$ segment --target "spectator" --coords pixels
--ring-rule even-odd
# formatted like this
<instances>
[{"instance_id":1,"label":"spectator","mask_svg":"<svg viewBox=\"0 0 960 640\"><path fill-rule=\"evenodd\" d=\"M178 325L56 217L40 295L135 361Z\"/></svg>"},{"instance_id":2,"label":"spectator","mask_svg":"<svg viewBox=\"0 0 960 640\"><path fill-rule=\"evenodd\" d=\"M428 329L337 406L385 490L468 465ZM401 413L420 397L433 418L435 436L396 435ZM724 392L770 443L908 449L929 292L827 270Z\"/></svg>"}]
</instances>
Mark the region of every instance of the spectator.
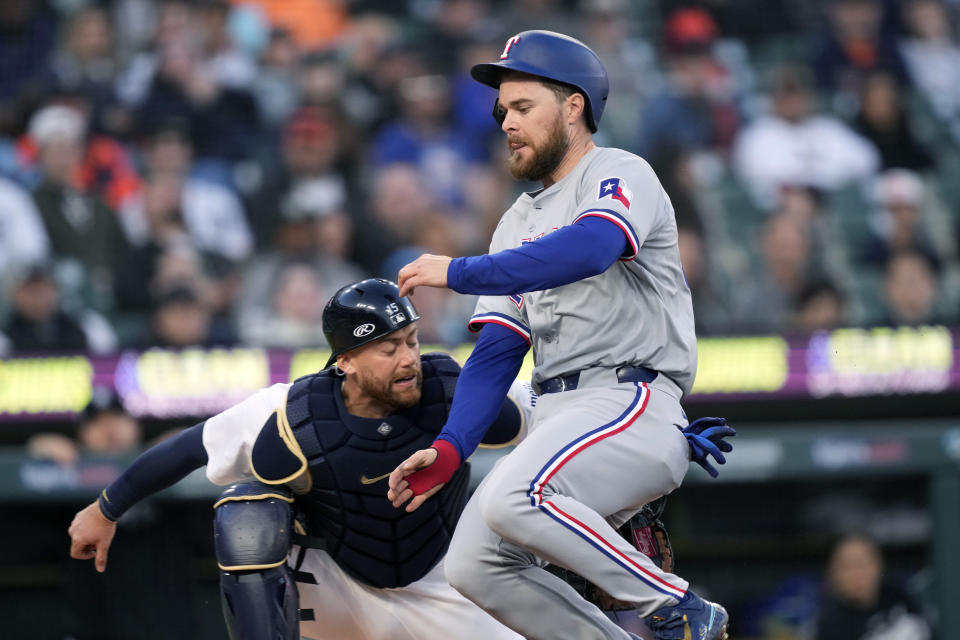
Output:
<instances>
[{"instance_id":1,"label":"spectator","mask_svg":"<svg viewBox=\"0 0 960 640\"><path fill-rule=\"evenodd\" d=\"M47 72L51 87L56 91L82 94L91 101L93 108L93 122L97 124L104 108L115 100L114 81L117 69L113 56L113 35L108 15L105 9L95 4L80 8L66 19L65 36L61 45L51 56Z\"/></svg>"},{"instance_id":2,"label":"spectator","mask_svg":"<svg viewBox=\"0 0 960 640\"><path fill-rule=\"evenodd\" d=\"M162 292L158 295L151 319L151 332L144 337L143 347L154 347L175 348L198 347L231 346L237 342L236 338L231 327L215 318L210 308L195 289L187 283L182 283Z\"/></svg>"},{"instance_id":3,"label":"spectator","mask_svg":"<svg viewBox=\"0 0 960 640\"><path fill-rule=\"evenodd\" d=\"M904 63L892 34L885 28L884 11L894 3L876 0L831 0L827 4L827 27L816 46L813 61L818 87L823 91L832 93L843 111L856 104L856 98L861 89L861 83L867 74L879 70L886 71L902 85L909 82Z\"/></svg>"},{"instance_id":4,"label":"spectator","mask_svg":"<svg viewBox=\"0 0 960 640\"><path fill-rule=\"evenodd\" d=\"M253 240L241 202L232 191L221 184L200 176L191 175L193 164L193 146L185 127L179 122L167 122L151 134L144 151L145 170L151 181L171 187L171 205L179 210L184 229L196 247L221 263L221 271L226 271L248 258L253 248ZM121 216L127 236L132 244L142 246L149 241L151 223L146 208L146 192L151 189L145 188L127 203L121 210Z\"/></svg>"},{"instance_id":5,"label":"spectator","mask_svg":"<svg viewBox=\"0 0 960 640\"><path fill-rule=\"evenodd\" d=\"M12 314L4 331L15 352L64 351L82 352L88 349L87 336L79 321L69 315L61 308L59 289L49 265L38 264L23 268L14 286Z\"/></svg>"},{"instance_id":6,"label":"spectator","mask_svg":"<svg viewBox=\"0 0 960 640\"><path fill-rule=\"evenodd\" d=\"M701 9L691 8L678 10L667 21L664 37L665 60L667 75L665 86L660 92L650 97L641 117L639 135L636 145L636 152L656 166L663 157L673 157L679 152L707 152L724 151L729 148L739 124L740 118L735 101L735 87L732 75L713 55L712 50L718 36L716 24L707 12Z\"/></svg>"},{"instance_id":7,"label":"spectator","mask_svg":"<svg viewBox=\"0 0 960 640\"><path fill-rule=\"evenodd\" d=\"M145 30L149 34L139 34L142 44L116 80L116 90L121 103L128 108L133 108L142 103L150 89L160 63L160 52L163 47L184 38L196 39L196 19L190 0L163 0L125 12L137 14L149 25ZM126 34L118 31L117 36L121 40ZM127 0L127 5L134 4L138 0ZM132 20L128 15L124 15L125 20Z\"/></svg>"},{"instance_id":8,"label":"spectator","mask_svg":"<svg viewBox=\"0 0 960 640\"><path fill-rule=\"evenodd\" d=\"M733 325L733 312L727 295L722 271L713 263L710 249L705 244L700 230L695 226L678 226L678 243L681 261L686 281L691 290L696 327L699 335L715 335L729 332Z\"/></svg>"},{"instance_id":9,"label":"spectator","mask_svg":"<svg viewBox=\"0 0 960 640\"><path fill-rule=\"evenodd\" d=\"M308 300L294 309L286 295L280 300L277 296L278 288L301 290L325 302L325 294L364 277L361 270L343 257L349 244L350 221L343 209L345 203L342 193L325 180L301 182L280 205L276 215L277 223L272 250L258 254L246 270L240 289L241 294L236 304L235 314L242 336L259 344L272 344L276 341L259 324L275 322L270 317L276 313L278 304L284 305L290 324L304 325L312 307ZM287 341L312 341L315 335L304 328L288 330ZM293 265L308 266L317 279L306 278L302 272L294 270L294 275L285 274Z\"/></svg>"},{"instance_id":10,"label":"spectator","mask_svg":"<svg viewBox=\"0 0 960 640\"><path fill-rule=\"evenodd\" d=\"M801 17L806 8L794 0L712 0L708 3L700 2L696 4L709 6L710 12L725 36L742 40L752 49L772 42L781 42L795 36L801 31L802 23ZM662 14L670 14L677 9L694 4L687 0L661 0L658 4Z\"/></svg>"},{"instance_id":11,"label":"spectator","mask_svg":"<svg viewBox=\"0 0 960 640\"><path fill-rule=\"evenodd\" d=\"M861 258L865 264L879 269L888 263L892 255L900 251L913 251L921 254L937 268L941 266L941 257L927 229L925 217L927 206L925 202L925 187L918 174L902 169L892 169L881 174L873 184L872 195L874 206L869 219L871 231L861 250Z\"/></svg>"},{"instance_id":12,"label":"spectator","mask_svg":"<svg viewBox=\"0 0 960 640\"><path fill-rule=\"evenodd\" d=\"M261 120L270 127L280 127L293 113L300 98L300 93L297 84L297 62L301 54L297 44L288 30L281 28L274 28L270 33L268 42L261 54L260 67L253 82L252 88L258 107Z\"/></svg>"},{"instance_id":13,"label":"spectator","mask_svg":"<svg viewBox=\"0 0 960 640\"><path fill-rule=\"evenodd\" d=\"M327 345L322 329L321 318L324 306L332 292L324 289L321 279L311 263L297 260L293 260L279 268L269 307L254 307L251 312L241 317L238 322L240 334L244 344L295 349L308 347L321 348Z\"/></svg>"},{"instance_id":14,"label":"spectator","mask_svg":"<svg viewBox=\"0 0 960 640\"><path fill-rule=\"evenodd\" d=\"M508 29L513 33L534 29L542 29L567 34L582 40L582 22L569 3L561 2L554 0L516 0L502 6L500 13L500 20L502 24L509 25Z\"/></svg>"},{"instance_id":15,"label":"spectator","mask_svg":"<svg viewBox=\"0 0 960 640\"><path fill-rule=\"evenodd\" d=\"M885 72L875 72L866 76L862 85L861 105L854 124L856 130L875 145L880 154L882 169L900 168L918 171L927 169L933 166L933 159L930 153L916 137L912 130L900 98L902 89L891 75Z\"/></svg>"},{"instance_id":16,"label":"spectator","mask_svg":"<svg viewBox=\"0 0 960 640\"><path fill-rule=\"evenodd\" d=\"M830 190L873 175L879 164L879 155L870 143L834 117L813 113L814 98L806 72L798 68L787 68L776 71L772 88L773 112L756 120L743 129L735 143L733 158L735 170L747 184L760 208L769 209L776 205L778 192L783 185L805 185L824 190Z\"/></svg>"},{"instance_id":17,"label":"spectator","mask_svg":"<svg viewBox=\"0 0 960 640\"><path fill-rule=\"evenodd\" d=\"M69 107L50 106L33 115L30 125L30 137L37 143L42 178L33 195L51 242L53 253L58 260L69 259L82 267L82 280L92 288L86 300L96 308L107 309L112 303L112 286L119 260L125 249L123 234L114 213L97 197L78 186L76 177L81 170L83 149L84 121L81 115Z\"/></svg>"},{"instance_id":18,"label":"spectator","mask_svg":"<svg viewBox=\"0 0 960 640\"><path fill-rule=\"evenodd\" d=\"M811 333L815 331L827 331L843 327L847 322L846 301L844 295L837 287L827 280L813 280L804 285L797 294L796 310L793 319L792 326L805 333Z\"/></svg>"},{"instance_id":19,"label":"spectator","mask_svg":"<svg viewBox=\"0 0 960 640\"><path fill-rule=\"evenodd\" d=\"M761 263L755 280L743 284L735 294L739 296L735 318L738 329L750 331L774 331L788 326L794 311L797 298L805 284L819 272L814 258L810 230L784 212L770 218L763 227ZM756 313L759 308L764 313Z\"/></svg>"},{"instance_id":20,"label":"spectator","mask_svg":"<svg viewBox=\"0 0 960 640\"><path fill-rule=\"evenodd\" d=\"M463 177L469 170L483 170L488 155L483 144L468 131L459 131L453 128L451 116L451 92L448 79L442 75L422 74L406 77L399 86L401 116L384 127L371 143L371 155L376 166L380 167L400 163L413 165L423 175L425 187L442 206L450 208L462 207L465 200Z\"/></svg>"},{"instance_id":21,"label":"spectator","mask_svg":"<svg viewBox=\"0 0 960 640\"><path fill-rule=\"evenodd\" d=\"M94 388L91 400L78 417L75 439L59 433L41 433L30 437L26 443L26 451L29 456L53 461L65 466L72 466L80 455L128 456L137 452L142 444L142 428L138 420L126 412L119 398L112 390L104 388Z\"/></svg>"},{"instance_id":22,"label":"spectator","mask_svg":"<svg viewBox=\"0 0 960 640\"><path fill-rule=\"evenodd\" d=\"M422 62L420 55L404 42L401 23L384 15L370 14L359 16L353 21L338 50L345 56L343 63L346 68L346 83L344 97L349 105L349 119L360 130L377 131L398 112L397 89L399 82L421 68Z\"/></svg>"},{"instance_id":23,"label":"spectator","mask_svg":"<svg viewBox=\"0 0 960 640\"><path fill-rule=\"evenodd\" d=\"M502 40L502 25L491 14L493 8L490 3L484 0L447 0L438 5L431 18L431 36L423 44L425 57L433 62L437 72L449 77L460 70L470 68L465 63L464 56L469 47L475 42L495 39Z\"/></svg>"},{"instance_id":24,"label":"spectator","mask_svg":"<svg viewBox=\"0 0 960 640\"><path fill-rule=\"evenodd\" d=\"M808 235L811 246L811 253L815 261L815 271L829 275L828 280L835 281L844 281L850 269L849 258L846 245L838 241L836 222L832 217L831 212L825 210L826 196L821 190L805 185L783 185L780 190L777 214L787 216Z\"/></svg>"},{"instance_id":25,"label":"spectator","mask_svg":"<svg viewBox=\"0 0 960 640\"><path fill-rule=\"evenodd\" d=\"M140 201L146 226L146 234L141 242L130 247L123 261L124 269L117 274L116 295L118 308L123 311L146 311L151 307L155 295L172 282L159 277L163 261L175 253L192 255L191 267L174 269L177 273L173 281L206 281L202 258L195 244L188 235L181 205L182 180L174 174L160 172L153 176L146 183Z\"/></svg>"},{"instance_id":26,"label":"spectator","mask_svg":"<svg viewBox=\"0 0 960 640\"><path fill-rule=\"evenodd\" d=\"M204 57L205 51L188 30L171 36L160 44L154 71L142 101L135 105L140 133L148 134L171 120L188 121L198 160L203 162L210 175L226 182L232 181L231 164L250 156L258 128L257 109L251 93L225 71L219 69Z\"/></svg>"},{"instance_id":27,"label":"spectator","mask_svg":"<svg viewBox=\"0 0 960 640\"><path fill-rule=\"evenodd\" d=\"M199 38L203 47L203 56L204 63L215 82L224 89L243 90L249 89L256 76L257 70L253 62L242 49L235 44L228 26L228 21L230 14L230 4L228 0L206 0L198 4L195 13L199 27Z\"/></svg>"},{"instance_id":28,"label":"spectator","mask_svg":"<svg viewBox=\"0 0 960 640\"><path fill-rule=\"evenodd\" d=\"M268 174L265 184L253 195L248 208L257 246L260 250L274 248L279 244L285 244L287 239L278 238L278 234L285 230L285 223L294 209L301 210L301 206L292 200L309 192L318 206L326 211L343 208L347 200L347 179L338 167L343 139L326 111L315 107L298 109L286 124L282 140L282 158L279 168Z\"/></svg>"},{"instance_id":29,"label":"spectator","mask_svg":"<svg viewBox=\"0 0 960 640\"><path fill-rule=\"evenodd\" d=\"M827 569L826 592L817 626L816 640L864 640L886 638L901 640L927 640L931 637L929 626L904 590L884 578L884 565L881 551L875 542L864 535L852 534L841 539L832 550Z\"/></svg>"},{"instance_id":30,"label":"spectator","mask_svg":"<svg viewBox=\"0 0 960 640\"><path fill-rule=\"evenodd\" d=\"M372 179L372 186L367 217L378 230L378 234L365 234L358 239L361 262L372 272L385 277L393 277L390 272L383 269L385 259L395 250L412 245L416 231L425 219L435 212L436 207L431 195L424 183L422 175L413 166L406 164L395 164L378 169Z\"/></svg>"},{"instance_id":31,"label":"spectator","mask_svg":"<svg viewBox=\"0 0 960 640\"><path fill-rule=\"evenodd\" d=\"M12 274L19 266L47 261L50 252L49 240L44 227L41 215L29 193L13 181L0 177L0 274ZM0 288L4 284L0 277Z\"/></svg>"},{"instance_id":32,"label":"spectator","mask_svg":"<svg viewBox=\"0 0 960 640\"><path fill-rule=\"evenodd\" d=\"M891 255L885 268L883 287L883 294L886 311L886 324L890 326L916 326L940 323L937 307L939 284L938 272L931 263L923 254L909 250L903 250Z\"/></svg>"},{"instance_id":33,"label":"spectator","mask_svg":"<svg viewBox=\"0 0 960 640\"><path fill-rule=\"evenodd\" d=\"M242 0L243 4L253 5L262 9L271 24L289 30L298 44L305 49L321 49L329 46L348 29L350 17L345 4L339 0ZM231 0L232 5L241 4L241 0Z\"/></svg>"},{"instance_id":34,"label":"spectator","mask_svg":"<svg viewBox=\"0 0 960 640\"><path fill-rule=\"evenodd\" d=\"M960 51L953 32L954 16L946 3L939 0L909 0L904 7L908 35L900 41L900 48L905 59L911 80L920 91L935 113L942 121L953 125L954 138L960 138L958 119L960 115Z\"/></svg>"},{"instance_id":35,"label":"spectator","mask_svg":"<svg viewBox=\"0 0 960 640\"><path fill-rule=\"evenodd\" d=\"M637 37L635 16L628 0L582 0L578 3L586 20L584 42L603 60L611 85L617 89L609 95L604 113L603 128L597 132L599 143L605 146L618 146L616 141L633 139L640 129L642 106L658 75L654 48L645 40ZM496 55L488 55L478 58L478 62L495 59ZM485 85L473 84L487 89ZM600 140L610 141L608 145Z\"/></svg>"},{"instance_id":36,"label":"spectator","mask_svg":"<svg viewBox=\"0 0 960 640\"><path fill-rule=\"evenodd\" d=\"M42 179L42 167L38 166L40 141L35 135L46 135L64 127L67 120L74 120L74 115L79 116L79 132L81 151L80 165L73 171L72 179L77 187L97 197L114 210L123 205L139 188L140 179L125 148L112 137L88 131L94 109L92 102L81 93L62 93L52 97L47 105L37 110L31 118L28 132L17 141L15 152L16 167L12 169L21 181L35 187Z\"/></svg>"},{"instance_id":37,"label":"spectator","mask_svg":"<svg viewBox=\"0 0 960 640\"><path fill-rule=\"evenodd\" d=\"M31 0L6 0L0 3L0 58L3 62L0 66L0 131L9 131L20 116L21 107L30 103L30 99L36 99L40 88L43 66L37 62L47 59L55 43L55 18L45 4Z\"/></svg>"}]
</instances>

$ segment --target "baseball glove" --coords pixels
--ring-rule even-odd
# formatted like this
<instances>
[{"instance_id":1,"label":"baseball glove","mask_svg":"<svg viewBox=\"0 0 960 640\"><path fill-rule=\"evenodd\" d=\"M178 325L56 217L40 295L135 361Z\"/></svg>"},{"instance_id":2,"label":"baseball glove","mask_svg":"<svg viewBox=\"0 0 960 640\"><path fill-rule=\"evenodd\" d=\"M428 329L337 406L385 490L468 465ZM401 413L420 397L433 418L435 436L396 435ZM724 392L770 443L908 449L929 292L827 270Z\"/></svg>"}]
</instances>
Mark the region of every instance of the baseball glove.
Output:
<instances>
[{"instance_id":1,"label":"baseball glove","mask_svg":"<svg viewBox=\"0 0 960 640\"><path fill-rule=\"evenodd\" d=\"M661 519L666 503L665 496L646 505L626 523L618 529L619 534L633 544L638 550L646 555L663 571L672 573L675 565L673 552L667 531ZM635 604L616 599L603 590L575 572L550 564L545 569L560 577L573 587L581 596L604 611L620 611L634 609Z\"/></svg>"}]
</instances>

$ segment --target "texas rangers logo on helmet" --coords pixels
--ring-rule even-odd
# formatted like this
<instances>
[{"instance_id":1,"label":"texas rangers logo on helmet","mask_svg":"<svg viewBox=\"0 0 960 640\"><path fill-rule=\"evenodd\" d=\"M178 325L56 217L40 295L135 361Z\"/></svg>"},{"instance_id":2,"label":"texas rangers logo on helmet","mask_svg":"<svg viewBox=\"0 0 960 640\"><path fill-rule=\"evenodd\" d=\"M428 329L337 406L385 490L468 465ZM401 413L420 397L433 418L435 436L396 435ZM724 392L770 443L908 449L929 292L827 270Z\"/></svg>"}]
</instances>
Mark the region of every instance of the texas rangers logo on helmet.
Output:
<instances>
[{"instance_id":1,"label":"texas rangers logo on helmet","mask_svg":"<svg viewBox=\"0 0 960 640\"><path fill-rule=\"evenodd\" d=\"M375 329L374 324L370 323L366 323L356 327L353 332L353 335L358 338L362 338L367 336L371 334Z\"/></svg>"},{"instance_id":2,"label":"texas rangers logo on helmet","mask_svg":"<svg viewBox=\"0 0 960 640\"><path fill-rule=\"evenodd\" d=\"M509 58L510 49L514 46L519 43L520 39L520 35L516 35L507 40L505 44L504 50L500 56L500 61Z\"/></svg>"},{"instance_id":3,"label":"texas rangers logo on helmet","mask_svg":"<svg viewBox=\"0 0 960 640\"><path fill-rule=\"evenodd\" d=\"M623 184L620 178L612 177L600 181L598 199L611 198L620 202L628 209L630 208L630 200L633 196L625 184Z\"/></svg>"}]
</instances>

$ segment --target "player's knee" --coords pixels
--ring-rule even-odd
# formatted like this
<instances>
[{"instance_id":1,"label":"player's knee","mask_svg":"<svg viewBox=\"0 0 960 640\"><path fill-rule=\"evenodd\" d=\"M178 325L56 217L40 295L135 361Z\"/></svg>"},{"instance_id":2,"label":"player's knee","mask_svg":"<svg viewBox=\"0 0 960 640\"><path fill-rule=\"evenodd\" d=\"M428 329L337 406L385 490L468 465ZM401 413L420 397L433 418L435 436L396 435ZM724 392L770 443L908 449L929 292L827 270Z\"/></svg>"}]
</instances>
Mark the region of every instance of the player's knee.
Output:
<instances>
[{"instance_id":1,"label":"player's knee","mask_svg":"<svg viewBox=\"0 0 960 640\"><path fill-rule=\"evenodd\" d=\"M512 539L517 539L519 530L523 525L524 519L520 517L525 511L531 508L530 500L526 495L526 491L515 482L509 480L498 482L494 478L495 482L488 482L478 501L481 516L488 527L500 536Z\"/></svg>"},{"instance_id":2,"label":"player's knee","mask_svg":"<svg viewBox=\"0 0 960 640\"><path fill-rule=\"evenodd\" d=\"M449 548L444 561L444 572L447 582L456 590L469 599L473 600L477 596L475 592L479 582L477 578L477 559L475 553L463 545L454 544L456 540L456 536Z\"/></svg>"},{"instance_id":3,"label":"player's knee","mask_svg":"<svg viewBox=\"0 0 960 640\"><path fill-rule=\"evenodd\" d=\"M293 518L290 503L293 499L288 489L254 482L233 485L222 494L215 506L214 528L215 548L218 563L223 571L243 571L269 569L284 563L291 544Z\"/></svg>"}]
</instances>

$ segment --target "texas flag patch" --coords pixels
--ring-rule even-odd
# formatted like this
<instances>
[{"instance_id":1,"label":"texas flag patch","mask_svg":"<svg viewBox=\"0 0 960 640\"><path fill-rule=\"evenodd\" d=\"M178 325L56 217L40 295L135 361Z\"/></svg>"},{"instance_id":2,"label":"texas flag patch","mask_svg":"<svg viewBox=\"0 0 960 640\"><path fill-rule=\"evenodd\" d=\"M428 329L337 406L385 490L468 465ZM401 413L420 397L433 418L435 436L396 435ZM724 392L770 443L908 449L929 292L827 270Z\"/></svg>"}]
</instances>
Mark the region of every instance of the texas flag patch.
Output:
<instances>
[{"instance_id":1,"label":"texas flag patch","mask_svg":"<svg viewBox=\"0 0 960 640\"><path fill-rule=\"evenodd\" d=\"M628 209L630 208L630 200L633 196L624 183L623 185L620 178L612 177L600 181L598 199L611 198L620 202Z\"/></svg>"}]
</instances>

